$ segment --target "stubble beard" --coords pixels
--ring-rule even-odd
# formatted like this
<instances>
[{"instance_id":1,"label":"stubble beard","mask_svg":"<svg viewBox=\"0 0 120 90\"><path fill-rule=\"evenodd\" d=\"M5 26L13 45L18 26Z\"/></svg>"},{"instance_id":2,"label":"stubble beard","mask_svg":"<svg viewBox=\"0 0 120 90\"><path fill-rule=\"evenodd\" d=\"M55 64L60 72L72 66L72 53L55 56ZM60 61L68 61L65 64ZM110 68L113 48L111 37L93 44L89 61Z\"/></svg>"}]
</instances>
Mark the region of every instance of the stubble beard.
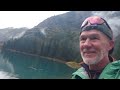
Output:
<instances>
[{"instance_id":1,"label":"stubble beard","mask_svg":"<svg viewBox=\"0 0 120 90\"><path fill-rule=\"evenodd\" d=\"M84 56L82 52L81 55L85 64L90 65L96 64L100 62L104 57L106 54L105 50L101 50L100 53L98 53L95 57L89 58Z\"/></svg>"}]
</instances>

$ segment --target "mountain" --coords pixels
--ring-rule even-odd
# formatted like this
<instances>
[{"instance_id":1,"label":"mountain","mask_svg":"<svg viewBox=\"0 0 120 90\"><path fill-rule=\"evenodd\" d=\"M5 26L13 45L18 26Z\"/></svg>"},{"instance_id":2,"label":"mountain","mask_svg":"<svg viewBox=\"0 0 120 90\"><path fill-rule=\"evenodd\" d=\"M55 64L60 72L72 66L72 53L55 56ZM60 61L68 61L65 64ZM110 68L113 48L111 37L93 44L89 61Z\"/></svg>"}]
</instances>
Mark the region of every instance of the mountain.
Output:
<instances>
[{"instance_id":1,"label":"mountain","mask_svg":"<svg viewBox=\"0 0 120 90\"><path fill-rule=\"evenodd\" d=\"M81 59L80 53L79 50L79 37L80 27L83 21L86 17L94 15L98 15L106 19L110 25L113 31L115 38L119 35L120 31L119 32L120 27L119 23L120 17L120 12L118 11L71 11L64 14L59 15L50 17L45 20L32 28L33 29L26 30L24 34L19 38L13 39L11 39L4 43L4 48L17 50L18 51L34 54L40 55L42 56L55 58L60 59L66 61L80 61Z\"/></svg>"},{"instance_id":2,"label":"mountain","mask_svg":"<svg viewBox=\"0 0 120 90\"><path fill-rule=\"evenodd\" d=\"M72 11L74 12L70 12L63 14L55 16L53 16L47 19L40 23L36 26L33 28L39 28L39 29L43 28L56 29L56 28L60 30L69 30L67 29L71 30L75 30L80 28L80 25L84 19L90 15L91 15L92 12L90 11L86 12L84 11L78 12L80 11Z\"/></svg>"},{"instance_id":3,"label":"mountain","mask_svg":"<svg viewBox=\"0 0 120 90\"><path fill-rule=\"evenodd\" d=\"M7 38L7 40L13 38L11 39L16 38L20 37L20 33L21 34L28 30L29 29L25 27L21 28L17 28L7 27L9 28L0 29L0 35L1 33L3 37Z\"/></svg>"},{"instance_id":4,"label":"mountain","mask_svg":"<svg viewBox=\"0 0 120 90\"><path fill-rule=\"evenodd\" d=\"M14 40L14 39L22 37L23 34L28 30L29 30L29 29L25 27L21 28L17 28L7 27L9 28L0 29L0 49L2 47L4 43L11 39Z\"/></svg>"},{"instance_id":5,"label":"mountain","mask_svg":"<svg viewBox=\"0 0 120 90\"><path fill-rule=\"evenodd\" d=\"M115 46L113 54L113 57L118 60L120 60L120 33L115 39Z\"/></svg>"},{"instance_id":6,"label":"mountain","mask_svg":"<svg viewBox=\"0 0 120 90\"><path fill-rule=\"evenodd\" d=\"M0 34L0 43L2 43L7 40L7 37L1 33Z\"/></svg>"}]
</instances>

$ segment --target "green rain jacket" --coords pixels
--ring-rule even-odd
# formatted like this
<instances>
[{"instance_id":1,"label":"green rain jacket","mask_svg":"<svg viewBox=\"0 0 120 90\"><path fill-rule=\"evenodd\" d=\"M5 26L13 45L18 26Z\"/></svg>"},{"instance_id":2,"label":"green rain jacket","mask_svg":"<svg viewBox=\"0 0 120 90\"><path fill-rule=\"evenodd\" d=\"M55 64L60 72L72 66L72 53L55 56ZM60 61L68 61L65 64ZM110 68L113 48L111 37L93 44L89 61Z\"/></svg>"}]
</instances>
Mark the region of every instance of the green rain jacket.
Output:
<instances>
[{"instance_id":1,"label":"green rain jacket","mask_svg":"<svg viewBox=\"0 0 120 90\"><path fill-rule=\"evenodd\" d=\"M114 61L108 64L103 70L99 76L98 79L120 79L120 60L115 60L117 61ZM86 69L82 67L80 68L75 72L72 74L72 79L90 79L88 74L86 70L84 70Z\"/></svg>"}]
</instances>

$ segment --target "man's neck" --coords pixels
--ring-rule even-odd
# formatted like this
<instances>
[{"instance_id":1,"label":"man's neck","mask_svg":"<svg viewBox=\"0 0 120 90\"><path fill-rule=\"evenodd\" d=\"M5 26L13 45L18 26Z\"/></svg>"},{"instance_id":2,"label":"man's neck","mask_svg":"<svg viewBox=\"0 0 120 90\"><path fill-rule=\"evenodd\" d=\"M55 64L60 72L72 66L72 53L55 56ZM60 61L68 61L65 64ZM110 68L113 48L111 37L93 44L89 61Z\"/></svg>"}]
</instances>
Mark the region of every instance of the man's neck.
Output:
<instances>
[{"instance_id":1,"label":"man's neck","mask_svg":"<svg viewBox=\"0 0 120 90\"><path fill-rule=\"evenodd\" d=\"M92 70L102 70L109 62L110 64L110 62L108 57L104 57L99 63L91 65L89 65L89 69Z\"/></svg>"}]
</instances>

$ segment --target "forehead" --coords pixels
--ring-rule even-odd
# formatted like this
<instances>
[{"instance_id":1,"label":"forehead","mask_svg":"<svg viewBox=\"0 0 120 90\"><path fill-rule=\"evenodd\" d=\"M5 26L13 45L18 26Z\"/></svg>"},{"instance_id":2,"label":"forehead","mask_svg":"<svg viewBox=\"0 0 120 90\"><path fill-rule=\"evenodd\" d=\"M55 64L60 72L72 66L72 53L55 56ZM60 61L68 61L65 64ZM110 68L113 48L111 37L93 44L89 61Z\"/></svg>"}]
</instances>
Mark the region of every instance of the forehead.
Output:
<instances>
[{"instance_id":1,"label":"forehead","mask_svg":"<svg viewBox=\"0 0 120 90\"><path fill-rule=\"evenodd\" d=\"M91 30L87 31L83 31L80 36L85 36L94 35L105 36L103 33L97 30Z\"/></svg>"}]
</instances>

